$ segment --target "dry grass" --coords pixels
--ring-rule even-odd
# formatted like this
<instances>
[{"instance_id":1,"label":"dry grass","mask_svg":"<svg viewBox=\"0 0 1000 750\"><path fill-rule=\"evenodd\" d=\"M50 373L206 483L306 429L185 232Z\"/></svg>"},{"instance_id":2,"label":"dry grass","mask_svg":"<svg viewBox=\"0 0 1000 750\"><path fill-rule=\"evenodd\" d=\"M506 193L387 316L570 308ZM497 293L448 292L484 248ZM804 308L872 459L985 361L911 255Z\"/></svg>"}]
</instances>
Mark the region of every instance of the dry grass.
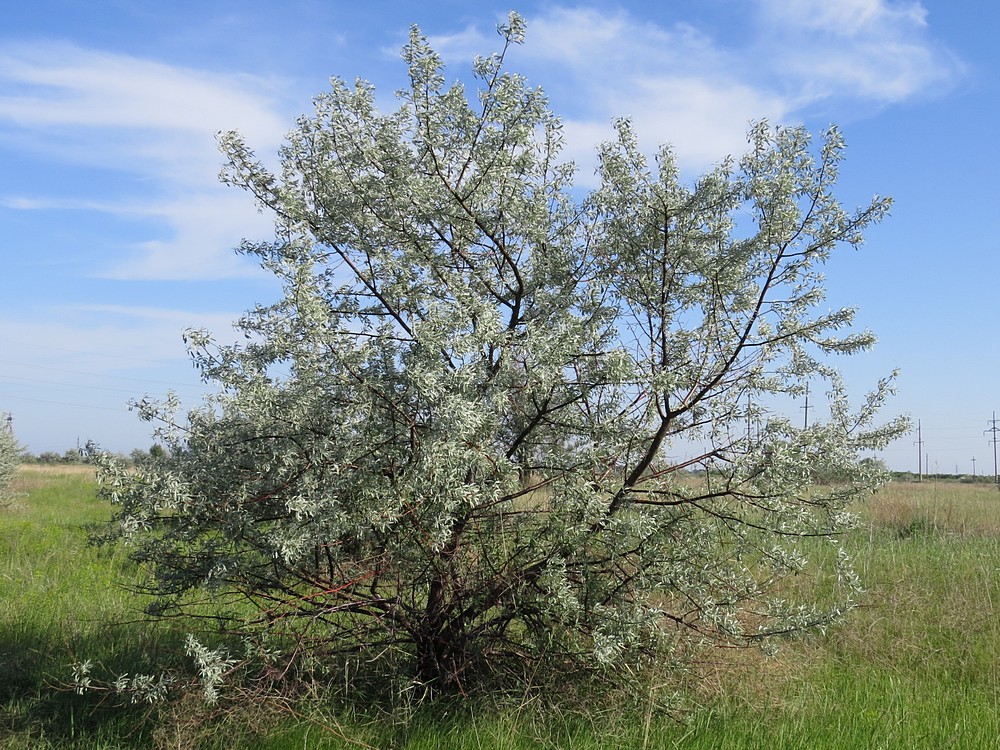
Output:
<instances>
[{"instance_id":1,"label":"dry grass","mask_svg":"<svg viewBox=\"0 0 1000 750\"><path fill-rule=\"evenodd\" d=\"M866 525L845 540L866 588L855 611L830 631L788 641L773 660L751 651L729 652L700 664L698 691L708 708L697 715L692 730L672 746L686 750L819 747L846 750L863 747L895 748L996 747L1000 730L1000 600L1000 493L993 486L946 482L890 483L859 508Z\"/></svg>"},{"instance_id":2,"label":"dry grass","mask_svg":"<svg viewBox=\"0 0 1000 750\"><path fill-rule=\"evenodd\" d=\"M29 476L35 475L43 477L50 477L67 474L70 475L95 474L95 467L88 464L22 464L19 469L20 473Z\"/></svg>"},{"instance_id":3,"label":"dry grass","mask_svg":"<svg viewBox=\"0 0 1000 750\"><path fill-rule=\"evenodd\" d=\"M942 533L966 537L973 536L1000 537L1000 492L993 484L966 484L947 482L893 482L882 488L862 511L873 529L884 529L897 532L901 537L923 532Z\"/></svg>"},{"instance_id":4,"label":"dry grass","mask_svg":"<svg viewBox=\"0 0 1000 750\"><path fill-rule=\"evenodd\" d=\"M90 477L96 481L95 467L87 464L21 464L14 480L14 491L19 494L26 493L47 485L61 477L85 478Z\"/></svg>"},{"instance_id":5,"label":"dry grass","mask_svg":"<svg viewBox=\"0 0 1000 750\"><path fill-rule=\"evenodd\" d=\"M859 608L826 635L815 634L790 641L772 658L753 648L717 650L709 647L696 659L689 686L699 700L709 704L721 700L756 709L779 708L832 657L892 672L902 666L980 671L986 668L970 650L987 650L1000 641L1000 579L996 579L996 553L1000 540L1000 493L995 486L939 482L889 483L859 509L866 526L848 546L867 591L858 602ZM979 646L960 642L965 638L974 639ZM1000 682L1000 668L990 680Z\"/></svg>"},{"instance_id":6,"label":"dry grass","mask_svg":"<svg viewBox=\"0 0 1000 750\"><path fill-rule=\"evenodd\" d=\"M688 678L680 686L696 704L707 706L722 704L758 711L779 709L787 704L789 696L797 694L797 686L812 673L823 658L823 648L813 639L803 639L792 645L781 649L774 655L769 655L754 647L720 649L714 646L706 647L701 655L692 662Z\"/></svg>"}]
</instances>

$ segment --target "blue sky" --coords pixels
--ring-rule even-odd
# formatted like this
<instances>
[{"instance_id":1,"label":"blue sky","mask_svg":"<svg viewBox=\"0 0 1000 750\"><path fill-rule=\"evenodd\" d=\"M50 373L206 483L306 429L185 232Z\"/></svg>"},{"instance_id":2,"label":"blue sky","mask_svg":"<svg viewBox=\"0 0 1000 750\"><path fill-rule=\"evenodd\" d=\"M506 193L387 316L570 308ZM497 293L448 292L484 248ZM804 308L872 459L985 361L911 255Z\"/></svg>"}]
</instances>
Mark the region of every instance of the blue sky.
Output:
<instances>
[{"instance_id":1,"label":"blue sky","mask_svg":"<svg viewBox=\"0 0 1000 750\"><path fill-rule=\"evenodd\" d=\"M11 413L16 434L33 452L62 451L90 438L117 452L151 445L150 428L126 408L129 399L175 391L193 407L203 389L180 340L185 327L206 327L225 341L231 321L256 302L271 301L277 289L265 274L231 250L242 238L267 239L272 228L246 195L218 184L217 130L239 129L263 157L274 154L286 132L333 76L371 80L389 108L405 74L398 55L411 23L417 23L460 76L474 54L496 50L495 26L513 6L491 2L273 1L38 0L6 7L0 38L0 409ZM886 193L896 199L892 215L858 252L845 248L827 267L829 307L858 306L858 323L880 335L876 350L841 361L850 389L860 394L896 367L902 371L889 411L908 413L921 423L924 454L931 471L993 471L993 448L984 432L1000 402L1000 353L995 342L1000 276L1000 140L1000 57L995 44L1000 4L957 0L710 0L685 3L522 2L514 7L528 19L528 40L509 57L510 65L544 88L566 125L568 156L577 160L581 186L593 182L593 149L618 115L631 117L648 151L672 143L691 179L728 154L741 154L750 120L806 124L815 133L836 122L849 143L839 194L849 208ZM895 443L883 455L893 468L917 470L916 433Z\"/></svg>"}]
</instances>

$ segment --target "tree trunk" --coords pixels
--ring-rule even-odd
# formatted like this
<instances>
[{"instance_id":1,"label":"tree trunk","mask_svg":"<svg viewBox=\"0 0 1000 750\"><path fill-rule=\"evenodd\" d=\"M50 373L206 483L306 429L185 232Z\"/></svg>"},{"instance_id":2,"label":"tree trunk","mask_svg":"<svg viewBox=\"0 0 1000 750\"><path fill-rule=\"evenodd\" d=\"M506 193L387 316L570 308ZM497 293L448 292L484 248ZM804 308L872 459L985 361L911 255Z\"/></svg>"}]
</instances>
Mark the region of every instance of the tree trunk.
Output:
<instances>
[{"instance_id":1,"label":"tree trunk","mask_svg":"<svg viewBox=\"0 0 1000 750\"><path fill-rule=\"evenodd\" d=\"M460 622L455 622L451 616L453 608L448 601L449 578L447 571L439 571L434 577L429 588L427 602L419 630L414 636L416 663L416 680L423 694L462 692L461 679L468 664L467 644L463 634L465 629Z\"/></svg>"}]
</instances>

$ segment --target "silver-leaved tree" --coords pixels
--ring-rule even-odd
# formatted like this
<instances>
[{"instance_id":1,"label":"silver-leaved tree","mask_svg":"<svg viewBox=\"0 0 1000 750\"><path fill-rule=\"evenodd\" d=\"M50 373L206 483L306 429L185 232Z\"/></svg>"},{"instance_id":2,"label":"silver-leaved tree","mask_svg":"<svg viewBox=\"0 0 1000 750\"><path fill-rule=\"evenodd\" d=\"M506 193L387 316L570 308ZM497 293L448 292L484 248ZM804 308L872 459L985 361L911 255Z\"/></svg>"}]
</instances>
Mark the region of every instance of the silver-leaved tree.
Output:
<instances>
[{"instance_id":1,"label":"silver-leaved tree","mask_svg":"<svg viewBox=\"0 0 1000 750\"><path fill-rule=\"evenodd\" d=\"M167 456L131 472L105 472L105 493L120 505L115 526L149 574L155 614L186 613L208 591L216 598L208 611L237 633L265 638L270 649L390 665L428 690L466 690L500 672L634 667L697 638L749 642L824 625L848 608L858 585L844 554L814 538L834 539L852 523L851 502L879 482L878 462L859 460L905 430L904 420L874 423L891 381L851 407L829 356L868 349L874 337L849 331L853 310L820 311L825 292L819 270L837 246L858 246L864 230L887 214L887 198L847 212L832 195L844 144L833 128L814 146L804 129L760 124L751 129L748 153L687 184L668 148L647 161L627 121L617 122L617 139L599 147L599 188L588 194L573 187L574 167L560 159L563 132L543 93L505 69L505 53L524 36L523 21L514 13L501 30L504 51L475 61L476 95L446 81L441 60L415 28L403 53L410 79L397 111L379 113L371 85L335 82L288 137L278 174L267 170L235 132L222 136L226 182L244 189L276 217L277 241L242 246L284 284L280 302L254 308L237 323L248 339L241 346L217 345L205 332L188 332L194 362L218 393L205 405L180 416L175 402L141 404L144 417L161 421ZM800 428L782 414L808 382L828 384L829 418Z\"/></svg>"},{"instance_id":2,"label":"silver-leaved tree","mask_svg":"<svg viewBox=\"0 0 1000 750\"><path fill-rule=\"evenodd\" d=\"M0 507L14 499L13 485L21 460L21 447L17 442L12 430L0 426Z\"/></svg>"}]
</instances>

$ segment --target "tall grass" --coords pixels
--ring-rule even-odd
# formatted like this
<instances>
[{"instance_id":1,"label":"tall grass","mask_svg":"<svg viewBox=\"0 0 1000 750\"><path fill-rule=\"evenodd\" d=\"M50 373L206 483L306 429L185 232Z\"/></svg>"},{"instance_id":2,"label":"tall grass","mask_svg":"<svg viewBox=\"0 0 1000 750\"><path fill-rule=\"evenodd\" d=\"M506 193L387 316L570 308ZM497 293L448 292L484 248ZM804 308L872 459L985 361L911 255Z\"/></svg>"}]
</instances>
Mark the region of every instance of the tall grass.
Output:
<instances>
[{"instance_id":1,"label":"tall grass","mask_svg":"<svg viewBox=\"0 0 1000 750\"><path fill-rule=\"evenodd\" d=\"M136 622L142 601L125 588L137 575L119 549L96 549L86 544L90 530L108 518L111 509L97 499L92 475L79 470L30 468L21 472L19 505L0 511L0 744L3 748L258 748L275 750L364 747L419 749L518 750L530 748L675 748L686 750L773 748L983 748L996 746L1000 729L1000 493L992 486L931 483L890 484L860 509L866 523L846 541L868 590L845 622L825 633L788 641L774 658L750 651L708 652L686 679L664 674L664 682L687 686L688 711L667 716L650 705L627 704L594 694L589 711L558 706L558 696L527 698L523 703L440 705L416 709L407 721L389 722L379 715L331 704L320 687L302 699L208 710L194 699L159 708L100 701L58 688L69 679L71 662L90 658L109 674L135 673L178 658L181 634L173 629Z\"/></svg>"},{"instance_id":2,"label":"tall grass","mask_svg":"<svg viewBox=\"0 0 1000 750\"><path fill-rule=\"evenodd\" d=\"M138 623L141 602L125 588L134 578L121 549L98 549L87 545L90 532L109 518L111 508L97 499L93 470L71 467L23 467L16 481L20 496L14 506L0 512L0 745L7 747L125 747L145 731L140 718L148 713L142 706L129 711L114 710L63 688L71 677L71 663L93 659L111 674L132 673L162 658L176 647L176 637L165 637L166 631Z\"/></svg>"},{"instance_id":3,"label":"tall grass","mask_svg":"<svg viewBox=\"0 0 1000 750\"><path fill-rule=\"evenodd\" d=\"M684 748L996 748L1000 734L1000 612L1000 493L992 487L939 483L888 485L862 511L866 526L848 542L868 591L845 622L825 635L789 643L775 663L762 667L757 674L731 672L748 681L729 685L695 718L689 733L665 746Z\"/></svg>"}]
</instances>

